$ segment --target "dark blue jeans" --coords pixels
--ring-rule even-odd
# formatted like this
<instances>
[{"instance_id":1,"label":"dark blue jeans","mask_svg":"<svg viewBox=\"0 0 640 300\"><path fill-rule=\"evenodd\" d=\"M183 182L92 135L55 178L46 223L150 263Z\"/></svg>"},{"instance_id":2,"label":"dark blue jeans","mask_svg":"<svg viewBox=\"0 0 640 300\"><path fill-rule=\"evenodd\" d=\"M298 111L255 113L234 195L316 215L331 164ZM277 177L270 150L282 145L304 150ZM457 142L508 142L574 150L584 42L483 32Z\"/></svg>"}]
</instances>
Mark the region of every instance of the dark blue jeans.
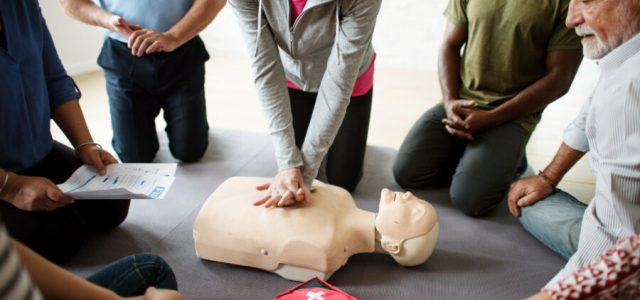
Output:
<instances>
[{"instance_id":1,"label":"dark blue jeans","mask_svg":"<svg viewBox=\"0 0 640 300\"><path fill-rule=\"evenodd\" d=\"M155 124L155 119L162 110L167 125L165 129L169 140L169 148L173 156L184 162L192 162L200 159L208 146L208 131L204 87L205 62L209 57L200 37L196 37L168 54L164 52L149 54L138 57L132 55L126 44L109 38L105 39L98 63L104 70L109 99L113 137L112 143L115 151L123 162L150 162L154 159L159 147Z\"/></svg>"},{"instance_id":2,"label":"dark blue jeans","mask_svg":"<svg viewBox=\"0 0 640 300\"><path fill-rule=\"evenodd\" d=\"M177 284L175 276L169 265L163 259L157 255L149 253L141 253L128 256L120 259L106 266L87 278L89 281L113 291L123 297L127 297L143 295L148 287L155 287L161 289L168 289L177 290Z\"/></svg>"}]
</instances>

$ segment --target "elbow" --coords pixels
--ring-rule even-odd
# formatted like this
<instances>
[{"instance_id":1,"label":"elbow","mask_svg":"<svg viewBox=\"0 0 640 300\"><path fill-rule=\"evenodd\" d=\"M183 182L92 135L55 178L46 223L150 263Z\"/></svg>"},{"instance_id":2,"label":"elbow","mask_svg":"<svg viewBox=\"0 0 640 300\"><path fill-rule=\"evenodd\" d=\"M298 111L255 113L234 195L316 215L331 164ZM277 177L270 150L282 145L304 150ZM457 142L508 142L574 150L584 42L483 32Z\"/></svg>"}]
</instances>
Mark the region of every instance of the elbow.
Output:
<instances>
[{"instance_id":1,"label":"elbow","mask_svg":"<svg viewBox=\"0 0 640 300\"><path fill-rule=\"evenodd\" d=\"M553 83L554 98L556 99L561 97L568 93L570 89L574 79L576 72L571 72L564 70L556 70L550 73L550 82Z\"/></svg>"},{"instance_id":2,"label":"elbow","mask_svg":"<svg viewBox=\"0 0 640 300\"><path fill-rule=\"evenodd\" d=\"M227 0L217 0L216 5L216 11L219 12L226 6L227 2Z\"/></svg>"},{"instance_id":3,"label":"elbow","mask_svg":"<svg viewBox=\"0 0 640 300\"><path fill-rule=\"evenodd\" d=\"M458 63L461 58L461 50L464 43L459 43L451 41L444 41L439 50L438 57L438 64L439 68L443 68L447 64L458 61Z\"/></svg>"},{"instance_id":4,"label":"elbow","mask_svg":"<svg viewBox=\"0 0 640 300\"><path fill-rule=\"evenodd\" d=\"M72 0L58 0L59 3L62 8L63 12L68 16L72 17L74 16L74 12L78 10L76 2Z\"/></svg>"},{"instance_id":5,"label":"elbow","mask_svg":"<svg viewBox=\"0 0 640 300\"><path fill-rule=\"evenodd\" d=\"M557 79L558 84L557 91L558 97L561 97L568 93L570 89L573 82L575 73L571 74L564 74L563 76L559 76Z\"/></svg>"},{"instance_id":6,"label":"elbow","mask_svg":"<svg viewBox=\"0 0 640 300\"><path fill-rule=\"evenodd\" d=\"M449 41L444 41L439 50L439 54L442 58L443 57L450 55L460 55L460 51L462 47L463 44L460 44Z\"/></svg>"},{"instance_id":7,"label":"elbow","mask_svg":"<svg viewBox=\"0 0 640 300\"><path fill-rule=\"evenodd\" d=\"M227 0L213 0L209 2L210 6L209 8L217 14L220 10L222 10L227 3Z\"/></svg>"},{"instance_id":8,"label":"elbow","mask_svg":"<svg viewBox=\"0 0 640 300\"><path fill-rule=\"evenodd\" d=\"M208 24L214 20L219 13L224 7L227 3L227 0L207 0L200 8L208 13L205 14L207 19L206 18L207 24Z\"/></svg>"}]
</instances>

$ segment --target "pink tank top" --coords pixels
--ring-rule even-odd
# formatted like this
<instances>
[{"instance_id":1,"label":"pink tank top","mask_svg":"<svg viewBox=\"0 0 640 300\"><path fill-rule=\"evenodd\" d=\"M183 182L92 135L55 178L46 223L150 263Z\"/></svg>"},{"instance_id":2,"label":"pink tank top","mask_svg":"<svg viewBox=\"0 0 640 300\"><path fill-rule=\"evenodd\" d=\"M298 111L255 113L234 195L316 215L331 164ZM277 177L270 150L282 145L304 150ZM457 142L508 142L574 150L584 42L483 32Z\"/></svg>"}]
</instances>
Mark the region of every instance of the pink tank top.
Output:
<instances>
[{"instance_id":1,"label":"pink tank top","mask_svg":"<svg viewBox=\"0 0 640 300\"><path fill-rule=\"evenodd\" d=\"M373 85L374 71L374 64L376 56L375 53L369 68L358 78L354 84L353 90L351 96L361 96L367 93L371 89ZM291 7L291 22L293 23L302 12L308 0L289 0ZM301 90L297 85L287 79L287 86L292 89Z\"/></svg>"}]
</instances>

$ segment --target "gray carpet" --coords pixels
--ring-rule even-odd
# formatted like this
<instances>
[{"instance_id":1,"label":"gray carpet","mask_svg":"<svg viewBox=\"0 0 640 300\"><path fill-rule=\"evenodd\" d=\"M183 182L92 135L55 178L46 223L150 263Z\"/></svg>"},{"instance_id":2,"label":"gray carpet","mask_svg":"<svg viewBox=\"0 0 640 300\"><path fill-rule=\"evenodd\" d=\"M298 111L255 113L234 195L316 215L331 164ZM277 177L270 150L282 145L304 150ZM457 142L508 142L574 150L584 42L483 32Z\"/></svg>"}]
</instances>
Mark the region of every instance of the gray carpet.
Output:
<instances>
[{"instance_id":1,"label":"gray carpet","mask_svg":"<svg viewBox=\"0 0 640 300\"><path fill-rule=\"evenodd\" d=\"M210 137L210 145L206 155L200 163L180 165L172 188L164 200L135 200L125 223L113 231L90 239L74 259L64 266L81 275L88 275L104 264L123 256L138 252L153 252L161 255L172 267L178 279L180 289L186 299L269 299L297 284L265 271L201 260L195 256L192 233L193 223L201 205L223 180L232 176L273 176L276 170L271 143L267 135L214 129ZM537 291L564 265L564 261L524 231L516 220L508 214L506 205L502 205L491 215L481 218L468 218L451 206L447 191L443 190L414 190L415 195L431 202L438 211L440 219L440 238L432 257L422 266L408 268L400 267L388 256L377 254L362 254L353 256L347 264L330 278L330 283L361 299L520 299ZM395 190L401 190L393 180L390 169L396 150L371 146L367 148L364 176L354 196L359 207L371 211L377 211L380 190L385 187ZM164 146L157 158L157 162L174 162Z\"/></svg>"}]
</instances>

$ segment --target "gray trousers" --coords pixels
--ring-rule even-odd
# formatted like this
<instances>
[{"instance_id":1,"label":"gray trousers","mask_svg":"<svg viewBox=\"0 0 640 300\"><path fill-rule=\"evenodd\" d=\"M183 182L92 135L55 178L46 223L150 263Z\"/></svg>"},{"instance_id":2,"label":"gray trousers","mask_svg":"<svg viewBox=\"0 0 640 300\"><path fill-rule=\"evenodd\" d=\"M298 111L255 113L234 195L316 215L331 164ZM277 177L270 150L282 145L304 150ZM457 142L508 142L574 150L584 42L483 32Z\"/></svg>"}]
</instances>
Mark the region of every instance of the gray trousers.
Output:
<instances>
[{"instance_id":1,"label":"gray trousers","mask_svg":"<svg viewBox=\"0 0 640 300\"><path fill-rule=\"evenodd\" d=\"M450 198L456 207L468 215L477 216L490 212L506 197L510 184L514 181L516 171L523 157L527 143L531 133L514 122L509 122L474 136L474 141L468 142L451 136L446 130L441 120L447 116L442 104L438 104L423 114L412 127L399 149L393 168L395 180L404 188L435 188L450 185Z\"/></svg>"}]
</instances>

